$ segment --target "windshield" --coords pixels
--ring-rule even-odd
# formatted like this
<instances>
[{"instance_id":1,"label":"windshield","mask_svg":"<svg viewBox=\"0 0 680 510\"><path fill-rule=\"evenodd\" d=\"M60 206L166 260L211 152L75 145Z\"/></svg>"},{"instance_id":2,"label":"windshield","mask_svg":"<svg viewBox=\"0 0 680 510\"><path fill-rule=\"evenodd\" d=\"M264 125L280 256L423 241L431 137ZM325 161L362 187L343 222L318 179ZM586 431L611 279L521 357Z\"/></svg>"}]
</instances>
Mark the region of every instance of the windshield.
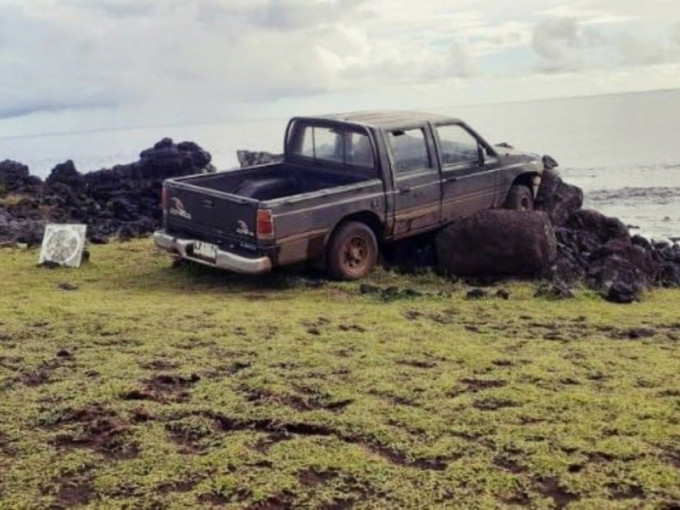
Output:
<instances>
[{"instance_id":1,"label":"windshield","mask_svg":"<svg viewBox=\"0 0 680 510\"><path fill-rule=\"evenodd\" d=\"M305 124L299 124L294 128L290 149L291 155L307 157L319 161L326 161L336 164L356 166L367 168L374 168L374 157L368 133L346 126L334 127Z\"/></svg>"}]
</instances>

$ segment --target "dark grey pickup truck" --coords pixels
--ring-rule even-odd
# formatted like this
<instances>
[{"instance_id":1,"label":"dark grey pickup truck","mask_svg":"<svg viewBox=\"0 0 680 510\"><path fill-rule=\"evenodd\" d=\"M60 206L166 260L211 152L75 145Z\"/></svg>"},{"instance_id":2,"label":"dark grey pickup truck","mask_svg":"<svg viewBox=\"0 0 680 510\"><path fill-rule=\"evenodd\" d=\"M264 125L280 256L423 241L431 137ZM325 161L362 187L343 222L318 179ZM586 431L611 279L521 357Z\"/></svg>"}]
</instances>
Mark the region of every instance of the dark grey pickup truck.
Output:
<instances>
[{"instance_id":1,"label":"dark grey pickup truck","mask_svg":"<svg viewBox=\"0 0 680 510\"><path fill-rule=\"evenodd\" d=\"M293 118L289 123L285 135L283 162L228 171L169 179L164 183L162 204L164 215L164 228L154 234L156 245L184 259L241 273L264 273L275 267L306 261L321 262L333 278L357 280L369 272L375 264L382 244L440 228L457 218L490 208L531 209L544 167L539 156L516 151L508 146L492 146L466 124L453 118L423 113L382 111Z\"/></svg>"}]
</instances>

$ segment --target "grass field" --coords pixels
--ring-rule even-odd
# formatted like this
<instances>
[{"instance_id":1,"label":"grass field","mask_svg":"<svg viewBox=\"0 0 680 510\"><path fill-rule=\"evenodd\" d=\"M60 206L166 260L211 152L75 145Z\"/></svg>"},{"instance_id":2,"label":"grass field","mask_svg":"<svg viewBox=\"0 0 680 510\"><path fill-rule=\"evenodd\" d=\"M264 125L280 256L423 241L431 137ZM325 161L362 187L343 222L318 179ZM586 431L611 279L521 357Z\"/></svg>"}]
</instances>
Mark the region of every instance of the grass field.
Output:
<instances>
[{"instance_id":1,"label":"grass field","mask_svg":"<svg viewBox=\"0 0 680 510\"><path fill-rule=\"evenodd\" d=\"M631 306L611 305L584 289L573 300L557 301L533 298L537 283L508 283L509 301L496 296L468 301L465 287L430 275L406 277L379 270L367 282L382 288L393 286L419 291L387 300L376 294L360 294L358 282L314 285L288 271L261 278L244 278L199 267L175 266L146 240L92 247L91 261L78 270L38 268L36 251L4 249L0 257L0 508L41 508L78 505L107 508L185 508L198 505L255 508L492 508L526 505L537 508L679 508L680 500L680 291L658 290Z\"/></svg>"}]
</instances>

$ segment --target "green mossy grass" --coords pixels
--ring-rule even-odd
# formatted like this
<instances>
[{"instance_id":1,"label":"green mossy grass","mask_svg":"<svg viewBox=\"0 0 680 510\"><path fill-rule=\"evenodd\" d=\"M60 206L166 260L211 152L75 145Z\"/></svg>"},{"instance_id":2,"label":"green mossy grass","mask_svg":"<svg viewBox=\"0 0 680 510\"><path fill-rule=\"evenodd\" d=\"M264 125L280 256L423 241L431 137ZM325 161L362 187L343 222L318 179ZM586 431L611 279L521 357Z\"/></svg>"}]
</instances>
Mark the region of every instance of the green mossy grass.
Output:
<instances>
[{"instance_id":1,"label":"green mossy grass","mask_svg":"<svg viewBox=\"0 0 680 510\"><path fill-rule=\"evenodd\" d=\"M390 300L359 292L360 283L328 283L319 287L290 269L262 277L243 277L192 265L173 267L168 257L155 251L150 240L91 247L91 260L78 270L38 268L35 250L3 249L0 259L0 507L19 508L82 505L95 507L174 508L217 505L238 508L497 508L520 504L538 508L662 508L680 500L680 290L656 290L630 306L611 305L584 288L572 300L552 301L533 297L537 282L503 283L511 299L497 298L493 287L486 299L466 300L466 287L431 275L403 276L377 269L365 283L416 289L421 296ZM78 288L63 291L62 282Z\"/></svg>"}]
</instances>

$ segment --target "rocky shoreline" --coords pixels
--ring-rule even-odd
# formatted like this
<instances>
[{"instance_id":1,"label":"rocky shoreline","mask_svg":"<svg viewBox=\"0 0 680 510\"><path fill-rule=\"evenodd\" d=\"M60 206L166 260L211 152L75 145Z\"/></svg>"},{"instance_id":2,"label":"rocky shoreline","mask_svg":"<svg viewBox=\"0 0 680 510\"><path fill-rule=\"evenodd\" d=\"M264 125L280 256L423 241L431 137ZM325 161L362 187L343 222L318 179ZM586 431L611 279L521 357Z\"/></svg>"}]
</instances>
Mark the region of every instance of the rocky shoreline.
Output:
<instances>
[{"instance_id":1,"label":"rocky shoreline","mask_svg":"<svg viewBox=\"0 0 680 510\"><path fill-rule=\"evenodd\" d=\"M32 245L41 243L45 223L84 223L88 225L88 239L94 243L103 243L114 237L126 239L150 234L160 223L162 216L159 205L162 183L166 178L212 171L211 155L193 142L175 143L167 137L141 153L138 161L84 174L80 174L71 160L56 166L44 182L38 177L30 175L28 167L20 163L6 160L0 163L0 246L21 243Z\"/></svg>"},{"instance_id":2,"label":"rocky shoreline","mask_svg":"<svg viewBox=\"0 0 680 510\"><path fill-rule=\"evenodd\" d=\"M664 242L652 242L639 235L631 236L627 227L616 218L609 218L595 211L582 209L583 193L578 187L566 184L554 170L547 170L535 204L540 213L527 213L523 218L512 211L496 211L458 222L443 234L396 247L386 257L389 264L407 271L418 271L431 266L454 277L464 276L476 281L490 281L510 277L530 277L548 279L553 287L542 290L546 296L568 297L570 286L583 281L609 301L626 304L636 300L650 287L680 287L680 244ZM175 143L167 137L141 153L139 161L85 174L79 173L71 160L56 166L45 181L30 174L28 167L20 163L6 160L0 163L0 246L36 245L41 242L45 223L87 223L90 243L106 243L112 238L126 239L147 236L159 226L162 218L159 205L162 183L166 178L214 171L209 153L193 142ZM531 246L525 252L524 260L534 259L533 270L514 271L507 263L512 257L510 232L520 232ZM470 254L483 245L485 253L497 256L478 257L473 265L466 261L442 260L444 254L453 252L444 246L447 242L460 246L461 237L456 230L464 231ZM278 161L281 156L262 152L238 151L238 157L242 167ZM474 226L465 229L465 222L473 222Z\"/></svg>"}]
</instances>

